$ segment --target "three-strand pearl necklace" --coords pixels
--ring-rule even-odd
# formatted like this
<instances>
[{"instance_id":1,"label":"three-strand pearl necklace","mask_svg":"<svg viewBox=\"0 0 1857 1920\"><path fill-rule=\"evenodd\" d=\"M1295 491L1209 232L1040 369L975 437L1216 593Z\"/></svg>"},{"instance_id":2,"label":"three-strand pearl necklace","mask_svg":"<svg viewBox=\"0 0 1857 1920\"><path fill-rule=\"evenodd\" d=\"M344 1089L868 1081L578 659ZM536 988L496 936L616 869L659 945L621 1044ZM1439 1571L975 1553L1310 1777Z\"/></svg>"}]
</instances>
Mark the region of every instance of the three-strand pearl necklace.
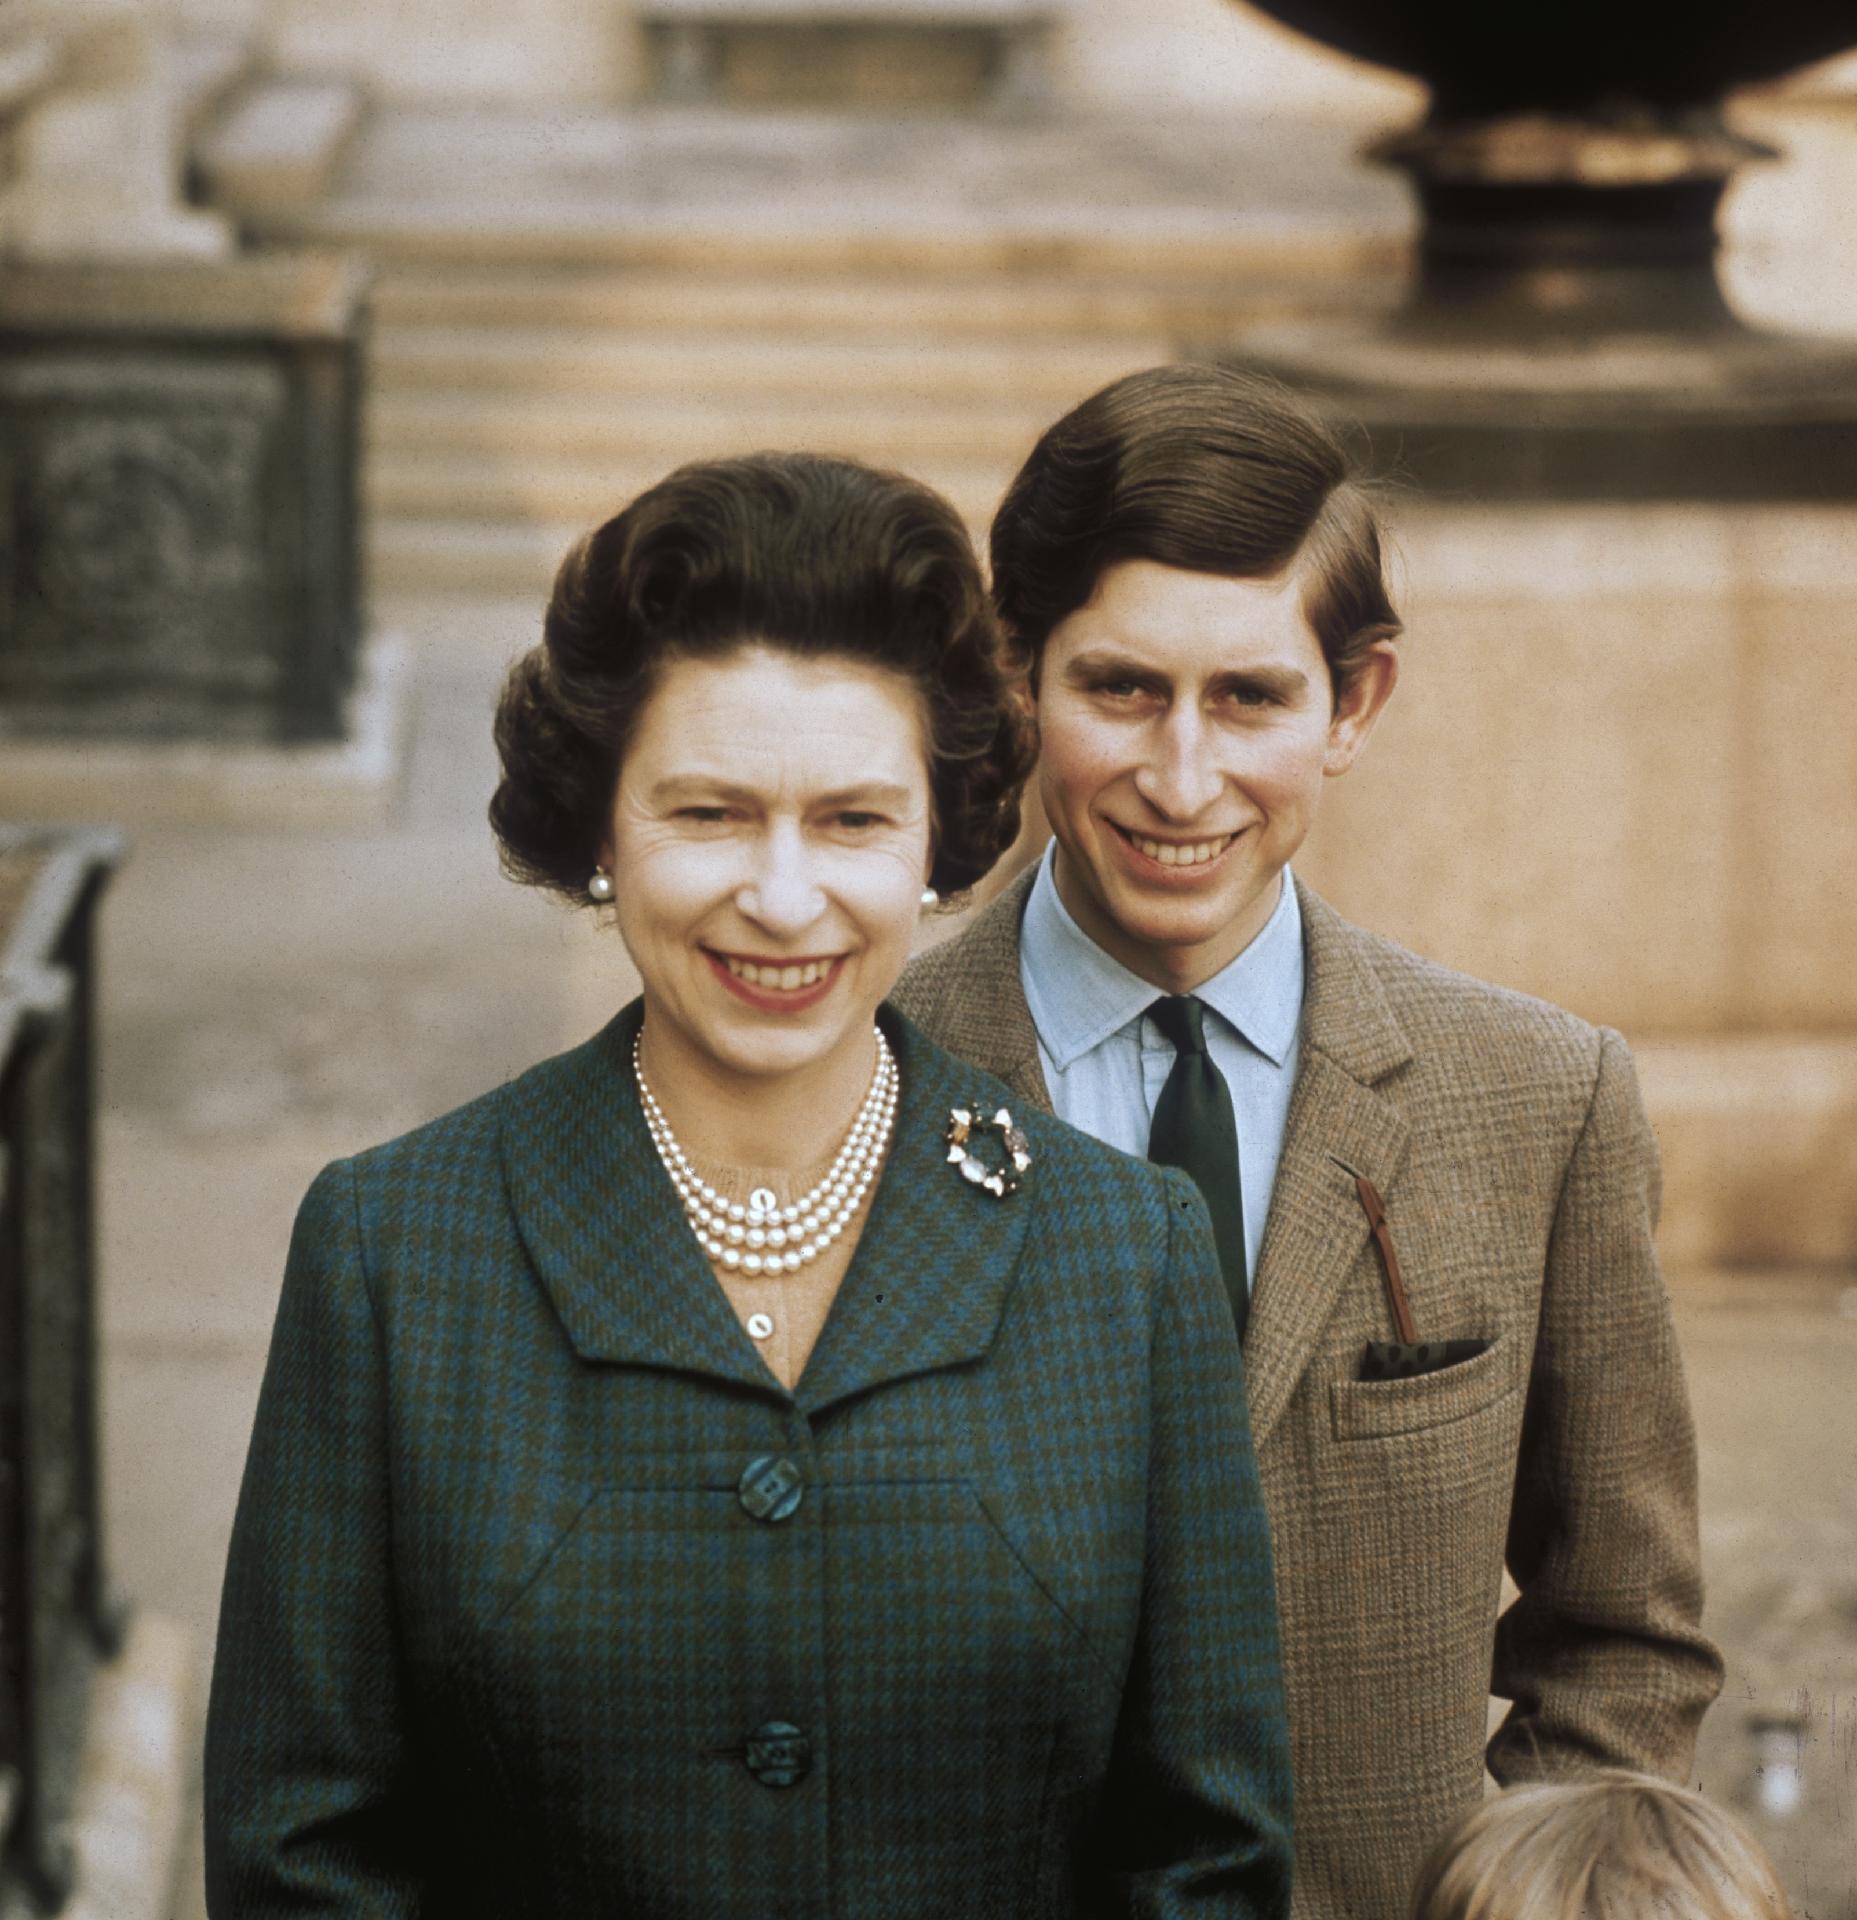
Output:
<instances>
[{"instance_id":1,"label":"three-strand pearl necklace","mask_svg":"<svg viewBox=\"0 0 1857 1920\"><path fill-rule=\"evenodd\" d=\"M642 1067L639 1040L635 1038L633 1065L648 1130L704 1254L722 1267L758 1275L797 1271L836 1242L858 1210L883 1163L893 1125L899 1084L898 1069L881 1029L873 1028L878 1058L871 1085L848 1134L823 1179L805 1196L783 1207L769 1187L755 1187L746 1204L729 1201L696 1173L649 1087Z\"/></svg>"}]
</instances>

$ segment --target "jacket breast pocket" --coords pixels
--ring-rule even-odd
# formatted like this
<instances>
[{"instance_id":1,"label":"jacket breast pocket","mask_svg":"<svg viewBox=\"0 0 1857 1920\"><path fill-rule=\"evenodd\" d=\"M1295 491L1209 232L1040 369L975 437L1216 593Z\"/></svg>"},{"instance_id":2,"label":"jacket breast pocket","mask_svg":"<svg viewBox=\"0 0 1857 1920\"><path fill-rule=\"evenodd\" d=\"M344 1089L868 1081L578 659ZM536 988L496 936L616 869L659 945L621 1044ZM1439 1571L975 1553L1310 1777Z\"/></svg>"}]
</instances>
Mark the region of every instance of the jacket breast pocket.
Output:
<instances>
[{"instance_id":1,"label":"jacket breast pocket","mask_svg":"<svg viewBox=\"0 0 1857 1920\"><path fill-rule=\"evenodd\" d=\"M1332 1431L1338 1441L1372 1440L1441 1428L1464 1421L1521 1392L1523 1385L1520 1336L1512 1331L1499 1336L1482 1354L1438 1371L1410 1378L1376 1381L1343 1380L1329 1384Z\"/></svg>"}]
</instances>

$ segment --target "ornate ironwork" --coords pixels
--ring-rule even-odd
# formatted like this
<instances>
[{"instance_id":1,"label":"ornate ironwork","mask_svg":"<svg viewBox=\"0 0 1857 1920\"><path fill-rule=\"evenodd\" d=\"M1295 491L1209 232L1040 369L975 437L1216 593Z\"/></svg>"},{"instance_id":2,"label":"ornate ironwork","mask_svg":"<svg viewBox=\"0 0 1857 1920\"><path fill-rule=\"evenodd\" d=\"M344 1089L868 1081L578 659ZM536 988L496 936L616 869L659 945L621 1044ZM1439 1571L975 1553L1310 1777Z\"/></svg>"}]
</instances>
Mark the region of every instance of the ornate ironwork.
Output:
<instances>
[{"instance_id":1,"label":"ornate ironwork","mask_svg":"<svg viewBox=\"0 0 1857 1920\"><path fill-rule=\"evenodd\" d=\"M108 1594L103 1563L97 1409L97 1343L92 1183L93 918L96 901L122 851L114 833L0 828L0 1907L16 1891L41 1908L55 1907L69 1890L74 1865L68 1833L82 1751L90 1674L120 1640L120 1617Z\"/></svg>"}]
</instances>

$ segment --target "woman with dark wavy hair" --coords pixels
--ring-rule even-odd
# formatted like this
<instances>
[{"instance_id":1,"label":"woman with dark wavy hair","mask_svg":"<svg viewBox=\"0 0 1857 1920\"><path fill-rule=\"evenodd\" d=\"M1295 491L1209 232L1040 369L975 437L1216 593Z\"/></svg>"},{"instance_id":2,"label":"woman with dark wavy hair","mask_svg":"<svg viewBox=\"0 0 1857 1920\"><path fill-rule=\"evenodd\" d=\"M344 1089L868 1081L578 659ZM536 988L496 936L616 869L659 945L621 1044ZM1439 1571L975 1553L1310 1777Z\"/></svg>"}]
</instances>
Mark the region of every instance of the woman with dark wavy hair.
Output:
<instances>
[{"instance_id":1,"label":"woman with dark wavy hair","mask_svg":"<svg viewBox=\"0 0 1857 1920\"><path fill-rule=\"evenodd\" d=\"M581 542L560 569L541 644L512 669L496 722L504 775L490 810L507 869L614 920L644 988L594 1039L419 1131L326 1169L300 1212L233 1538L208 1729L209 1906L215 1915L739 1916L1281 1915L1288 1909L1288 1779L1271 1574L1236 1345L1202 1200L1187 1182L1010 1106L1004 1086L942 1054L885 1005L928 899L982 878L1012 839L1033 748L970 543L951 508L913 481L798 454L684 467Z\"/></svg>"}]
</instances>

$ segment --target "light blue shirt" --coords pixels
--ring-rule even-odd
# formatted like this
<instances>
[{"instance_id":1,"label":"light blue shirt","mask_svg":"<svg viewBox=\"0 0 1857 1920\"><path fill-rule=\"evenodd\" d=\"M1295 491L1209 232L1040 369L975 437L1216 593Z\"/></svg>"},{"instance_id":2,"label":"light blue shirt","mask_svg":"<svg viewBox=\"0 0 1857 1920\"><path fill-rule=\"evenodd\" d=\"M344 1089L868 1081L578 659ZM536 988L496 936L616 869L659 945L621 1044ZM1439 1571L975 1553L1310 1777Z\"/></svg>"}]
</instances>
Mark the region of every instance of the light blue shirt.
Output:
<instances>
[{"instance_id":1,"label":"light blue shirt","mask_svg":"<svg viewBox=\"0 0 1857 1920\"><path fill-rule=\"evenodd\" d=\"M1054 880L1053 849L1047 849L1027 904L1021 934L1019 971L1038 1037L1040 1062L1058 1117L1122 1151L1145 1157L1155 1106L1176 1054L1145 1012L1161 991L1131 972L1084 934L1060 898ZM1247 1269L1254 1282L1296 1074L1305 973L1303 932L1296 891L1285 868L1278 905L1266 925L1235 959L1194 991L1205 1007L1208 1050L1231 1090L1238 1136Z\"/></svg>"}]
</instances>

